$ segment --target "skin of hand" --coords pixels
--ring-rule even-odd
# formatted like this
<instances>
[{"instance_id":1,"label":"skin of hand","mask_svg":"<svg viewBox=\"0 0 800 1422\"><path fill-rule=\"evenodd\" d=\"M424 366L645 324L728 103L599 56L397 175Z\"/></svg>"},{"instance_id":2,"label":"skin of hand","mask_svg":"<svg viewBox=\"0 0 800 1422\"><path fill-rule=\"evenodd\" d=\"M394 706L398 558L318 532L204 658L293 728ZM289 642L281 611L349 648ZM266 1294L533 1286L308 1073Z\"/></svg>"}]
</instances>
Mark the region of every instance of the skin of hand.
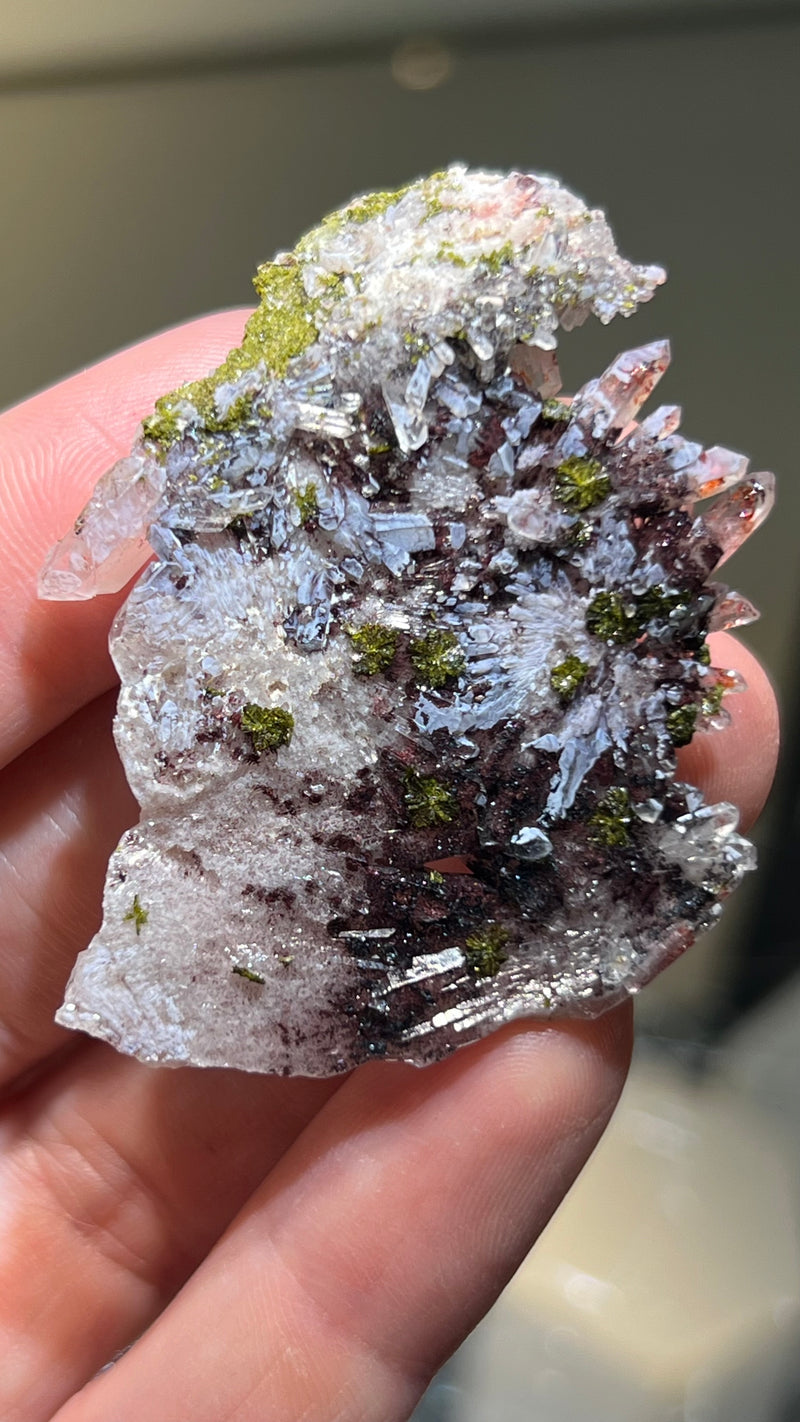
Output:
<instances>
[{"instance_id":1,"label":"skin of hand","mask_svg":"<svg viewBox=\"0 0 800 1422\"><path fill-rule=\"evenodd\" d=\"M122 597L72 605L37 601L36 576L47 550L76 517L102 471L129 449L138 422L161 392L205 373L239 340L246 312L226 312L162 334L75 376L0 416L0 580L4 613L0 626L0 903L0 1414L5 1422L264 1422L399 1422L407 1417L434 1371L487 1310L525 1255L595 1145L623 1086L631 1042L631 1011L618 1009L593 1022L519 1022L423 1071L397 1062L368 1064L342 1080L276 1079L220 1070L152 1069L52 1022L74 958L96 930L107 857L137 813L111 739L114 675L107 651L108 624ZM728 636L713 638L713 661L742 670L749 690L730 699L731 726L696 738L680 755L682 777L701 784L709 800L734 800L748 826L763 804L776 765L777 717L770 684L750 653ZM92 1380L98 1369L135 1338L139 1340L113 1368Z\"/></svg>"}]
</instances>

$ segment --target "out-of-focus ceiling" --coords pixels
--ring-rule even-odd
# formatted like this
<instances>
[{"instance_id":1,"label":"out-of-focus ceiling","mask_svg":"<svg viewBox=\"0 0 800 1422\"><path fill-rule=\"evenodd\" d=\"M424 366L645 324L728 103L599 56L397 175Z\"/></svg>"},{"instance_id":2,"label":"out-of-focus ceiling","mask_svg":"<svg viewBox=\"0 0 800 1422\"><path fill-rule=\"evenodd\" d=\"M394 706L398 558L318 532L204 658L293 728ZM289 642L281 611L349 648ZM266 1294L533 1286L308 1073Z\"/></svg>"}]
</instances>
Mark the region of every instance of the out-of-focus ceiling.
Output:
<instances>
[{"instance_id":1,"label":"out-of-focus ceiling","mask_svg":"<svg viewBox=\"0 0 800 1422\"><path fill-rule=\"evenodd\" d=\"M0 0L0 80L168 61L232 57L274 51L373 42L417 33L448 32L466 27L515 24L534 25L630 17L637 20L678 13L690 17L705 14L722 18L757 9L795 11L799 0L762 0L758 8L752 0L593 0L229 0L223 5L214 0L99 0Z\"/></svg>"}]
</instances>

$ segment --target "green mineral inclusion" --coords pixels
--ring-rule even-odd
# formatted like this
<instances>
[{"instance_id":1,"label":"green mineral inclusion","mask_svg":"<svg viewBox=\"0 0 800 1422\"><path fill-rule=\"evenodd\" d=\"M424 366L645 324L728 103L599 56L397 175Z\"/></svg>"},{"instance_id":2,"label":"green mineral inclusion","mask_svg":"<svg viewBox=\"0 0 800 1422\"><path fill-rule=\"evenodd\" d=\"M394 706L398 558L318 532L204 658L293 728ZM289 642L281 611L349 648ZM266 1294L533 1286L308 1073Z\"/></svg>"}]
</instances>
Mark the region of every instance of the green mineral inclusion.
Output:
<instances>
[{"instance_id":1,"label":"green mineral inclusion","mask_svg":"<svg viewBox=\"0 0 800 1422\"><path fill-rule=\"evenodd\" d=\"M440 689L446 685L449 680L457 678L465 669L465 660L456 635L448 630L436 630L420 638L412 640L409 647L409 653L418 681L431 689Z\"/></svg>"},{"instance_id":2,"label":"green mineral inclusion","mask_svg":"<svg viewBox=\"0 0 800 1422\"><path fill-rule=\"evenodd\" d=\"M666 718L666 726L674 745L678 748L689 744L694 734L698 710L697 706L692 704L685 704L670 711Z\"/></svg>"},{"instance_id":3,"label":"green mineral inclusion","mask_svg":"<svg viewBox=\"0 0 800 1422\"><path fill-rule=\"evenodd\" d=\"M637 599L637 609L639 618L643 626L653 621L660 622L667 622L673 612L684 610L687 605L687 595L679 591L669 593L662 587L656 585L650 588Z\"/></svg>"},{"instance_id":4,"label":"green mineral inclusion","mask_svg":"<svg viewBox=\"0 0 800 1422\"><path fill-rule=\"evenodd\" d=\"M436 253L437 260L441 262L446 262L456 267L465 268L470 265L469 261L461 254L456 251L450 243L442 243Z\"/></svg>"},{"instance_id":5,"label":"green mineral inclusion","mask_svg":"<svg viewBox=\"0 0 800 1422\"><path fill-rule=\"evenodd\" d=\"M514 259L514 245L509 241L499 248L481 255L480 260L485 269L492 275L499 275L505 267Z\"/></svg>"},{"instance_id":6,"label":"green mineral inclusion","mask_svg":"<svg viewBox=\"0 0 800 1422\"><path fill-rule=\"evenodd\" d=\"M256 972L242 965L233 965L232 970L233 974L237 975L250 982L261 985L265 985L265 978Z\"/></svg>"},{"instance_id":7,"label":"green mineral inclusion","mask_svg":"<svg viewBox=\"0 0 800 1422\"><path fill-rule=\"evenodd\" d=\"M610 490L610 479L599 460L580 456L571 456L562 462L556 469L554 483L554 496L559 503L568 508L583 512L601 502L606 498Z\"/></svg>"},{"instance_id":8,"label":"green mineral inclusion","mask_svg":"<svg viewBox=\"0 0 800 1422\"><path fill-rule=\"evenodd\" d=\"M260 754L266 751L272 751L289 744L292 738L295 723L293 715L282 707L265 708L251 702L242 709L241 724L243 729L250 737L255 751Z\"/></svg>"},{"instance_id":9,"label":"green mineral inclusion","mask_svg":"<svg viewBox=\"0 0 800 1422\"><path fill-rule=\"evenodd\" d=\"M431 349L430 341L425 337L418 333L409 331L405 334L403 338L404 345L413 364L416 364L422 358L430 353Z\"/></svg>"},{"instance_id":10,"label":"green mineral inclusion","mask_svg":"<svg viewBox=\"0 0 800 1422\"><path fill-rule=\"evenodd\" d=\"M304 282L304 264L313 260L321 237L351 225L359 225L385 214L415 189L423 202L423 222L444 210L442 198L451 176L441 170L420 183L365 195L330 215L301 239L293 253L259 267L253 282L261 303L246 323L242 345L232 351L212 374L184 385L156 401L154 413L143 421L143 437L153 443L161 457L192 427L200 436L232 432L254 414L251 397L242 394L224 415L219 412L217 398L219 389L262 364L274 377L284 378L291 362L318 339L320 329L335 304L343 297L346 285L344 275L334 272L317 276L318 295L310 297ZM350 279L358 289L359 273L353 273Z\"/></svg>"},{"instance_id":11,"label":"green mineral inclusion","mask_svg":"<svg viewBox=\"0 0 800 1422\"><path fill-rule=\"evenodd\" d=\"M416 828L430 828L451 823L455 819L458 809L457 803L450 789L435 776L423 776L413 769L409 769L406 773L404 785L404 798L412 826Z\"/></svg>"},{"instance_id":12,"label":"green mineral inclusion","mask_svg":"<svg viewBox=\"0 0 800 1422\"><path fill-rule=\"evenodd\" d=\"M124 915L123 922L133 922L135 928L136 936L139 936L142 928L147 922L149 917L149 913L141 904L138 893L134 895L130 910Z\"/></svg>"},{"instance_id":13,"label":"green mineral inclusion","mask_svg":"<svg viewBox=\"0 0 800 1422\"><path fill-rule=\"evenodd\" d=\"M603 640L623 645L634 641L645 632L651 623L667 623L672 613L682 611L687 605L686 595L680 591L669 593L663 587L655 586L635 597L627 597L616 591L602 591L595 595L588 607L585 620L587 631Z\"/></svg>"},{"instance_id":14,"label":"green mineral inclusion","mask_svg":"<svg viewBox=\"0 0 800 1422\"><path fill-rule=\"evenodd\" d=\"M396 654L400 635L397 630L380 624L372 623L358 628L346 628L347 633L357 653L353 669L358 675L373 676L388 669L393 661Z\"/></svg>"},{"instance_id":15,"label":"green mineral inclusion","mask_svg":"<svg viewBox=\"0 0 800 1422\"><path fill-rule=\"evenodd\" d=\"M712 717L718 714L721 708L725 688L721 682L715 685L706 691L701 702L701 708L703 716L708 717Z\"/></svg>"},{"instance_id":16,"label":"green mineral inclusion","mask_svg":"<svg viewBox=\"0 0 800 1422\"><path fill-rule=\"evenodd\" d=\"M596 810L589 820L595 842L607 848L619 848L627 846L630 842L629 827L632 819L629 793L624 787L611 787L600 801Z\"/></svg>"},{"instance_id":17,"label":"green mineral inclusion","mask_svg":"<svg viewBox=\"0 0 800 1422\"><path fill-rule=\"evenodd\" d=\"M302 489L297 489L294 495L295 501L301 520L305 524L313 521L318 516L319 510L317 488L313 481L309 481Z\"/></svg>"},{"instance_id":18,"label":"green mineral inclusion","mask_svg":"<svg viewBox=\"0 0 800 1422\"><path fill-rule=\"evenodd\" d=\"M216 398L219 387L236 379L262 362L277 376L283 377L292 358L298 355L317 339L318 331L315 316L320 302L312 302L306 293L301 266L292 258L284 262L268 263L258 268L254 283L261 302L246 324L242 346L233 349L214 373L184 386L156 401L155 413L143 422L143 435L165 449L182 437L191 421L183 406L194 407L205 431L212 434L235 428L250 409L247 397L241 397L223 418L218 414Z\"/></svg>"},{"instance_id":19,"label":"green mineral inclusion","mask_svg":"<svg viewBox=\"0 0 800 1422\"><path fill-rule=\"evenodd\" d=\"M569 406L562 401L554 398L548 398L543 401L540 418L545 422L556 423L560 422L567 423L571 420L571 412Z\"/></svg>"},{"instance_id":20,"label":"green mineral inclusion","mask_svg":"<svg viewBox=\"0 0 800 1422\"><path fill-rule=\"evenodd\" d=\"M586 626L588 631L602 640L622 644L634 641L640 633L640 624L635 609L630 608L625 598L619 593L612 591L601 591L593 598L586 612Z\"/></svg>"},{"instance_id":21,"label":"green mineral inclusion","mask_svg":"<svg viewBox=\"0 0 800 1422\"><path fill-rule=\"evenodd\" d=\"M334 214L326 221L338 225L341 216L341 225L347 222L361 224L373 218L381 216L398 203L408 192L410 184L395 190L376 191L354 201L341 213Z\"/></svg>"},{"instance_id":22,"label":"green mineral inclusion","mask_svg":"<svg viewBox=\"0 0 800 1422\"><path fill-rule=\"evenodd\" d=\"M551 686L562 702L567 703L572 701L586 677L590 669L589 664L574 655L570 655L561 663L553 667L550 673Z\"/></svg>"},{"instance_id":23,"label":"green mineral inclusion","mask_svg":"<svg viewBox=\"0 0 800 1422\"><path fill-rule=\"evenodd\" d=\"M507 947L510 937L509 933L498 924L489 924L466 939L465 956L468 965L477 978L494 976L508 959Z\"/></svg>"}]
</instances>

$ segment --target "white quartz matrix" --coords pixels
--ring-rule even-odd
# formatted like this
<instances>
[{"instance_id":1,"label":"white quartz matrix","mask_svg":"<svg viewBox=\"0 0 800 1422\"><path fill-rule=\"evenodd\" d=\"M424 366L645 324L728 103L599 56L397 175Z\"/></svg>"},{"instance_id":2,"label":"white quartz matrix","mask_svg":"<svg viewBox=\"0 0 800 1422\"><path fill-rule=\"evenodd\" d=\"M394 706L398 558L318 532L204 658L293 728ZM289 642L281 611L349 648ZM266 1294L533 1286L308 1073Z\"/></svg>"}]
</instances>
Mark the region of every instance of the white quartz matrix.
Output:
<instances>
[{"instance_id":1,"label":"white quartz matrix","mask_svg":"<svg viewBox=\"0 0 800 1422\"><path fill-rule=\"evenodd\" d=\"M212 375L163 397L144 421L132 452L100 480L89 506L50 556L40 584L45 598L84 598L120 589L154 552L113 624L110 647L121 681L115 738L142 815L111 856L101 930L77 962L58 1018L145 1060L324 1076L378 1055L426 1063L516 1017L599 1013L637 989L690 943L754 859L730 804L706 805L698 791L675 780L675 750L698 729L726 724L723 695L738 688L734 674L709 666L706 633L752 619L751 605L712 579L717 567L764 518L772 498L771 475L748 476L743 456L683 440L676 406L632 423L670 360L666 341L629 351L566 403L558 397L557 337L595 315L604 323L649 299L665 274L621 259L605 219L551 178L452 168L400 190L357 198L256 274L260 303L238 347Z\"/></svg>"}]
</instances>

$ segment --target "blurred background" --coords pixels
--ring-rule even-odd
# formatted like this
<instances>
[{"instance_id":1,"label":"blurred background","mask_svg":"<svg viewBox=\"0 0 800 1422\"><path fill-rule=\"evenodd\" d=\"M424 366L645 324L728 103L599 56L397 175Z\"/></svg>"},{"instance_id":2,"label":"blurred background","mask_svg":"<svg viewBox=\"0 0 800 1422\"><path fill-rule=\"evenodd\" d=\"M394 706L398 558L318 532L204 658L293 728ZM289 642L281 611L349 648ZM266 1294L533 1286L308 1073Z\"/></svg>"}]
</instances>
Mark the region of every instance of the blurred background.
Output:
<instances>
[{"instance_id":1,"label":"blurred background","mask_svg":"<svg viewBox=\"0 0 800 1422\"><path fill-rule=\"evenodd\" d=\"M0 7L0 310L0 406L7 405L119 347L202 311L250 302L254 266L359 190L392 187L456 159L483 166L549 171L608 213L625 256L668 266L671 281L628 327L586 328L565 338L561 355L568 389L597 372L623 347L668 334L675 358L658 398L683 404L689 436L743 450L781 476L778 511L726 569L730 581L762 608L763 621L743 631L776 680L786 737L778 784L758 832L762 868L732 902L721 925L649 989L639 1005L639 1047L628 1089L611 1130L546 1234L496 1307L432 1387L417 1415L428 1422L796 1422L800 1417L800 982L792 882L800 859L800 656L800 503L795 426L800 365L800 196L798 189L800 2L772 0L382 0L142 0L134 7L116 0L6 0Z\"/></svg>"}]
</instances>

